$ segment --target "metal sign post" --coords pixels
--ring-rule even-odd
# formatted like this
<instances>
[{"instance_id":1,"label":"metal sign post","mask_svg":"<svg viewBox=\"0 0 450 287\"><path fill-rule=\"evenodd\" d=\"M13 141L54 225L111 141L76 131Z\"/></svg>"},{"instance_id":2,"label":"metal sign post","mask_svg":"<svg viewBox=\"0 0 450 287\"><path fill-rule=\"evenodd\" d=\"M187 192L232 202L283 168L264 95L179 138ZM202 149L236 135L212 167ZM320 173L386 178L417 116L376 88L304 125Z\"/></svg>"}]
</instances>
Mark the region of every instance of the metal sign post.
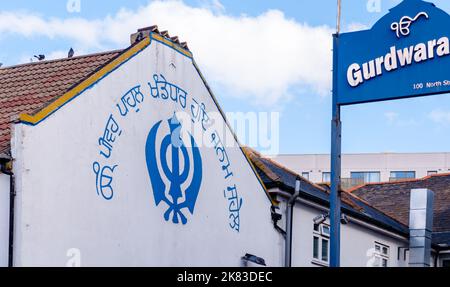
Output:
<instances>
[{"instance_id":1,"label":"metal sign post","mask_svg":"<svg viewBox=\"0 0 450 287\"><path fill-rule=\"evenodd\" d=\"M450 15L433 4L422 0L405 0L393 8L373 25L371 29L340 34L341 1L338 0L337 32L333 37L333 112L332 117L330 219L331 230L330 239L330 267L340 267L340 241L341 207L340 195L341 187L341 134L342 126L340 116L341 106L398 99L450 93Z\"/></svg>"},{"instance_id":2,"label":"metal sign post","mask_svg":"<svg viewBox=\"0 0 450 287\"><path fill-rule=\"evenodd\" d=\"M340 117L340 106L337 101L338 65L338 54L340 26L341 8L341 0L338 0L336 33L333 37L333 101L332 124L331 151L331 180L330 205L330 267L340 267L340 229L341 207L340 193L341 179L341 137L342 125Z\"/></svg>"},{"instance_id":3,"label":"metal sign post","mask_svg":"<svg viewBox=\"0 0 450 287\"><path fill-rule=\"evenodd\" d=\"M342 125L340 117L340 111L341 107L337 101L337 68L338 54L336 50L338 47L339 35L335 34L333 40L334 44L333 63L333 111L332 126L331 149L331 181L330 204L330 267L340 267L340 229L341 207L340 193L341 179L341 137Z\"/></svg>"}]
</instances>

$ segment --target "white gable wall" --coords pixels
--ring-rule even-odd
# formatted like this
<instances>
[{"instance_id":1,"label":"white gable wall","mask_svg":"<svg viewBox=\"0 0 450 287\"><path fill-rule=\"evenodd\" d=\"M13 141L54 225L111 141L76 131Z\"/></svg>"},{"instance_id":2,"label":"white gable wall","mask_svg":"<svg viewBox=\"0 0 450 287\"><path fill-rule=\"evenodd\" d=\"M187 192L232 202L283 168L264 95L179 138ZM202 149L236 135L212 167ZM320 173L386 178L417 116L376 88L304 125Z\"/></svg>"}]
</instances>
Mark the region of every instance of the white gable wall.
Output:
<instances>
[{"instance_id":1,"label":"white gable wall","mask_svg":"<svg viewBox=\"0 0 450 287\"><path fill-rule=\"evenodd\" d=\"M8 256L9 234L9 207L10 201L9 203L10 183L10 176L0 173L0 267L8 267Z\"/></svg>"},{"instance_id":2,"label":"white gable wall","mask_svg":"<svg viewBox=\"0 0 450 287\"><path fill-rule=\"evenodd\" d=\"M222 167L214 148L200 147L203 171L201 186L192 216L185 208L184 213L188 220L186 226L166 221L163 216L168 207L163 201L156 207L145 155L146 140L150 130L161 120L161 135L157 136L159 141L168 131L167 122L175 112L189 111L192 98L204 103L207 112L219 112L192 63L191 59L152 39L152 44L37 125L16 124L13 142L13 152L15 159L16 193L16 228L14 246L15 266L61 266L79 263L84 266L239 266L243 255L250 253L264 258L268 266L279 266L282 260L280 249L283 243L281 238L273 228L270 215L270 201L242 152L239 148L226 148L234 176L225 179ZM186 110L176 102L151 97L148 82L153 83L153 74L164 76L168 82L176 84L188 93ZM113 197L110 201L97 194L96 177L93 168L94 161L103 166L117 166L112 174ZM115 141L110 158L101 156L98 139L102 136L110 114L114 116L123 133ZM235 184L243 202L240 212L240 230L232 229L230 224L229 200L224 197L224 189ZM116 105L129 90L138 85L145 97L138 113L131 109L125 117L121 116ZM187 183L194 177L190 171ZM194 136L197 143L201 141L200 136ZM171 182L163 176L167 187ZM232 136L228 129L227 138Z\"/></svg>"}]
</instances>

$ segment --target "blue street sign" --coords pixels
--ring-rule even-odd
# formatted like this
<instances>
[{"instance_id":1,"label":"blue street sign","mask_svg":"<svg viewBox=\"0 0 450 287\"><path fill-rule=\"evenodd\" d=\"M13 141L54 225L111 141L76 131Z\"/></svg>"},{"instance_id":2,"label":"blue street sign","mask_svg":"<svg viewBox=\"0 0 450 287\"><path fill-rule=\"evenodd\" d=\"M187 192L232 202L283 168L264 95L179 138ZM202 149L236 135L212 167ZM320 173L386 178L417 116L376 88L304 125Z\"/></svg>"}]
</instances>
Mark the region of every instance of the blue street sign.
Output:
<instances>
[{"instance_id":1,"label":"blue street sign","mask_svg":"<svg viewBox=\"0 0 450 287\"><path fill-rule=\"evenodd\" d=\"M391 9L389 13L383 17L369 30L339 34L335 49L337 55L337 83L335 93L338 105L345 105L404 98L430 95L450 92L450 16L445 12L431 3L420 0L405 0L397 6Z\"/></svg>"},{"instance_id":2,"label":"blue street sign","mask_svg":"<svg viewBox=\"0 0 450 287\"><path fill-rule=\"evenodd\" d=\"M434 4L420 0L404 0L383 17L369 30L334 35L333 41L333 104L331 150L330 232L330 267L340 267L340 230L341 208L340 201L341 179L341 143L342 139L341 106L355 104L447 93L450 93L450 15L437 8Z\"/></svg>"}]
</instances>

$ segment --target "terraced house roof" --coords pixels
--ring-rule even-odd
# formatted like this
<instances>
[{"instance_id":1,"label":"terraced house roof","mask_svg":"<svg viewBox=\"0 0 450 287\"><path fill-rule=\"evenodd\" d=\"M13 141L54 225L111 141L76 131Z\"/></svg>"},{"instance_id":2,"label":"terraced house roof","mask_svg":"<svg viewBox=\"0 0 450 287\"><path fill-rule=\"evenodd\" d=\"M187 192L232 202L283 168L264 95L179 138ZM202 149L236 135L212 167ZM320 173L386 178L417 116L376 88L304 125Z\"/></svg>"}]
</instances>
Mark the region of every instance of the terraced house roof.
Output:
<instances>
[{"instance_id":1,"label":"terraced house roof","mask_svg":"<svg viewBox=\"0 0 450 287\"><path fill-rule=\"evenodd\" d=\"M410 180L406 180L401 182L379 183L367 184L363 186L355 188L349 192L369 202L373 206L399 221L405 225L409 225L410 193L412 189L422 189L426 188L432 190L434 194L433 239L433 244L450 245L450 174L440 174L426 177L422 179Z\"/></svg>"},{"instance_id":2,"label":"terraced house roof","mask_svg":"<svg viewBox=\"0 0 450 287\"><path fill-rule=\"evenodd\" d=\"M329 188L326 186L320 186L313 183L300 176L294 172L272 160L263 156L251 149L245 147L245 151L255 166L258 173L267 189L278 188L289 193L294 193L296 179L300 177L301 183L301 188L300 197L320 204L329 207ZM368 202L361 198L343 190L341 194L343 212L354 217L406 237L410 234L407 226L389 215L373 206Z\"/></svg>"},{"instance_id":3,"label":"terraced house roof","mask_svg":"<svg viewBox=\"0 0 450 287\"><path fill-rule=\"evenodd\" d=\"M26 113L31 114L43 108L69 90L73 86L81 81L119 55L122 51L112 51L70 58L48 61L43 61L15 66L0 68L0 155L10 155L11 123L18 118L19 114Z\"/></svg>"},{"instance_id":4,"label":"terraced house roof","mask_svg":"<svg viewBox=\"0 0 450 287\"><path fill-rule=\"evenodd\" d=\"M9 158L11 154L10 150L11 132L11 123L17 120L21 114L33 115L72 90L80 83L94 74L99 70L115 60L117 60L145 38L154 35L159 40L163 42L168 43L178 50L191 56L188 46L186 42L181 42L177 36L171 37L167 31L159 31L158 26L152 26L140 29L135 33L131 35L131 45L128 49L111 51L69 58L48 61L44 61L8 67L0 68L0 158Z\"/></svg>"}]
</instances>

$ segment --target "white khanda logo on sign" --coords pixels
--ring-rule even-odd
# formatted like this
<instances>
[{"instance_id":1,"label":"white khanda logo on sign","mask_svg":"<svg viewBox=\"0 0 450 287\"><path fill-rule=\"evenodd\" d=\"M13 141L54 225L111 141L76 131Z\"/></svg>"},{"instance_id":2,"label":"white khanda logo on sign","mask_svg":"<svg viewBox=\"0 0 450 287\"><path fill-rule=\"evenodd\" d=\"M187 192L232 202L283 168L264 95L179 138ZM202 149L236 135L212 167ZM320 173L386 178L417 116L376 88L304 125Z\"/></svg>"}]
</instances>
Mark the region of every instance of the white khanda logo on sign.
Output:
<instances>
[{"instance_id":1,"label":"white khanda logo on sign","mask_svg":"<svg viewBox=\"0 0 450 287\"><path fill-rule=\"evenodd\" d=\"M400 20L399 22L395 22L391 24L391 30L395 31L398 38L402 36L408 36L410 33L410 26L422 16L429 20L429 15L425 12L420 12L413 18L412 18L408 16L403 16Z\"/></svg>"}]
</instances>

